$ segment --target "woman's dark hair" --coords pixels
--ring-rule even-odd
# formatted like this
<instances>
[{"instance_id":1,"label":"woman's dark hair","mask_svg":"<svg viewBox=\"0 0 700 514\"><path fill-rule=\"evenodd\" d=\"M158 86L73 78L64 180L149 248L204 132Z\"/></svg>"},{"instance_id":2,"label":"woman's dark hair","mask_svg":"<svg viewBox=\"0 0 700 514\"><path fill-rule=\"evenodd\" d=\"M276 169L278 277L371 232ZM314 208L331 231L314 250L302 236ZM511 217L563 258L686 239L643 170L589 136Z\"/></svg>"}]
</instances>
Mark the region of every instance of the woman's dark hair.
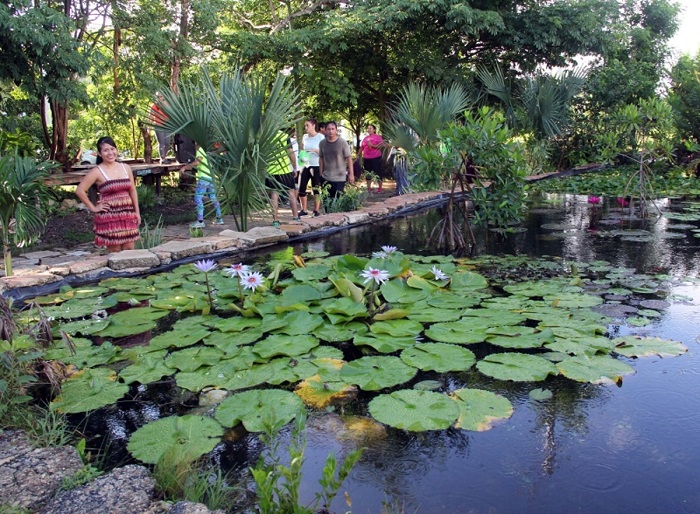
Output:
<instances>
[{"instance_id":1,"label":"woman's dark hair","mask_svg":"<svg viewBox=\"0 0 700 514\"><path fill-rule=\"evenodd\" d=\"M98 155L96 159L96 164L100 164L104 161L99 154L101 148L104 144L117 148L116 144L112 138L108 136L103 137L99 138L96 145L97 149Z\"/></svg>"},{"instance_id":2,"label":"woman's dark hair","mask_svg":"<svg viewBox=\"0 0 700 514\"><path fill-rule=\"evenodd\" d=\"M309 122L313 124L314 126L314 130L317 131L319 130L319 124L315 118L311 117L306 119L306 122Z\"/></svg>"}]
</instances>

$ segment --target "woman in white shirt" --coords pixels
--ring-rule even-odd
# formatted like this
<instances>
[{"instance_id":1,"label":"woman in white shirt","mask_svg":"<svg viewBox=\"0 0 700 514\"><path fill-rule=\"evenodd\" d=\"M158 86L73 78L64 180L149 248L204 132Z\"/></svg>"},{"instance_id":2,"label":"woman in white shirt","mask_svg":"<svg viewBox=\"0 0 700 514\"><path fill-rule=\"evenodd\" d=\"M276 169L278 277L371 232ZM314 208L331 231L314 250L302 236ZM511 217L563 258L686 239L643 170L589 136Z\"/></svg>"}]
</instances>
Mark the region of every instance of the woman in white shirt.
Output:
<instances>
[{"instance_id":1,"label":"woman in white shirt","mask_svg":"<svg viewBox=\"0 0 700 514\"><path fill-rule=\"evenodd\" d=\"M319 132L317 122L315 118L310 118L305 121L305 134L303 137L303 149L299 153L299 161L303 166L299 187L299 196L301 207L300 216L308 215L307 210L307 187L310 180L314 199L314 204L313 217L319 216L321 201L320 191L321 179L319 167L319 144L324 139L324 135Z\"/></svg>"}]
</instances>

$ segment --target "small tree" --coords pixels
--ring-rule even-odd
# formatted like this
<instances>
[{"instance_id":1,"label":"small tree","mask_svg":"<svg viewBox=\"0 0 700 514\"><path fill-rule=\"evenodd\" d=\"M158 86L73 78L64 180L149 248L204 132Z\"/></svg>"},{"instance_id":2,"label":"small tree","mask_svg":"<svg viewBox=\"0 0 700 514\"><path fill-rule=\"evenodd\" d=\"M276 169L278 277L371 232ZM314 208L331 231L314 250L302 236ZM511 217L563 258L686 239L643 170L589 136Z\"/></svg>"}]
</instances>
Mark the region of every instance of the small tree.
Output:
<instances>
[{"instance_id":1,"label":"small tree","mask_svg":"<svg viewBox=\"0 0 700 514\"><path fill-rule=\"evenodd\" d=\"M50 170L56 167L54 163L45 162L37 163L34 159L6 155L0 157L0 224L2 229L5 276L12 276L11 250L13 245L19 248L29 245L38 239L45 225L45 206L50 194L49 189L44 185L43 180Z\"/></svg>"}]
</instances>

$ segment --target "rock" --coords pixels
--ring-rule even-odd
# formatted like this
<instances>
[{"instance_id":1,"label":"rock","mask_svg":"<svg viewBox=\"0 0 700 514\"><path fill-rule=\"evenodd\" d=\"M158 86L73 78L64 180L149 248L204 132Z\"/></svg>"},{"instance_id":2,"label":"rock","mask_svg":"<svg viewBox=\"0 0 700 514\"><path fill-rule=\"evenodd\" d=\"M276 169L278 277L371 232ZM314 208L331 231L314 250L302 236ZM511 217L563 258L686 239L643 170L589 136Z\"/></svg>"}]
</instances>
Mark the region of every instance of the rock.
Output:
<instances>
[{"instance_id":1,"label":"rock","mask_svg":"<svg viewBox=\"0 0 700 514\"><path fill-rule=\"evenodd\" d=\"M197 255L206 255L213 251L211 242L194 240L184 241L170 241L152 248L150 251L162 259L167 255L171 259L175 260Z\"/></svg>"},{"instance_id":2,"label":"rock","mask_svg":"<svg viewBox=\"0 0 700 514\"><path fill-rule=\"evenodd\" d=\"M135 268L148 268L160 265L160 260L154 253L148 250L124 250L124 251L113 253L108 255L108 264L111 269L116 270L121 270Z\"/></svg>"},{"instance_id":3,"label":"rock","mask_svg":"<svg viewBox=\"0 0 700 514\"><path fill-rule=\"evenodd\" d=\"M78 200L68 198L64 199L61 203L60 209L63 210L74 210L79 208L82 204L77 201Z\"/></svg>"},{"instance_id":4,"label":"rock","mask_svg":"<svg viewBox=\"0 0 700 514\"><path fill-rule=\"evenodd\" d=\"M226 514L223 510L210 511L204 504L183 501L177 503L169 510L169 514Z\"/></svg>"},{"instance_id":5,"label":"rock","mask_svg":"<svg viewBox=\"0 0 700 514\"><path fill-rule=\"evenodd\" d=\"M35 511L42 507L54 497L64 479L71 476L84 466L75 448L70 447L52 448L33 448L25 435L18 432L6 432L0 435L0 506L13 506Z\"/></svg>"},{"instance_id":6,"label":"rock","mask_svg":"<svg viewBox=\"0 0 700 514\"><path fill-rule=\"evenodd\" d=\"M112 514L135 514L144 512L149 508L154 499L156 491L156 484L147 468L137 465L129 465L117 469L89 483L61 493L44 508L39 513L44 514L78 514L108 512Z\"/></svg>"}]
</instances>

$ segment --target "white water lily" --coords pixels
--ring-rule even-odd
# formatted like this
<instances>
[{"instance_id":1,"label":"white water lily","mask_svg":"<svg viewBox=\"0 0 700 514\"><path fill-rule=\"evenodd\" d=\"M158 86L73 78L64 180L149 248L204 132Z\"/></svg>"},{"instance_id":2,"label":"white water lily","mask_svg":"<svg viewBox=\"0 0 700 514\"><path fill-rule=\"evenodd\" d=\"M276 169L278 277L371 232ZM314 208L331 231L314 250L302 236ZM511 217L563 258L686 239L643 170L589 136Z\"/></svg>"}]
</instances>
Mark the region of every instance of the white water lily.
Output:
<instances>
[{"instance_id":1,"label":"white water lily","mask_svg":"<svg viewBox=\"0 0 700 514\"><path fill-rule=\"evenodd\" d=\"M366 284L374 280L376 284L381 284L388 280L390 275L388 271L372 268L370 267L369 269L364 271L360 273L360 276L365 279L364 282Z\"/></svg>"},{"instance_id":2,"label":"white water lily","mask_svg":"<svg viewBox=\"0 0 700 514\"><path fill-rule=\"evenodd\" d=\"M397 251L397 247L393 246L391 246L385 245L387 246L382 246L381 249L388 255L389 255L396 252Z\"/></svg>"},{"instance_id":3,"label":"white water lily","mask_svg":"<svg viewBox=\"0 0 700 514\"><path fill-rule=\"evenodd\" d=\"M372 257L375 258L383 259L388 257L388 255L387 253L383 251L378 251L380 252L374 252L372 253Z\"/></svg>"},{"instance_id":4,"label":"white water lily","mask_svg":"<svg viewBox=\"0 0 700 514\"><path fill-rule=\"evenodd\" d=\"M217 263L213 260L202 260L194 262L194 265L196 268L205 273L211 272L217 268Z\"/></svg>"},{"instance_id":5,"label":"white water lily","mask_svg":"<svg viewBox=\"0 0 700 514\"><path fill-rule=\"evenodd\" d=\"M445 273L435 266L433 266L431 270L434 276L435 280L448 280L449 278Z\"/></svg>"},{"instance_id":6,"label":"white water lily","mask_svg":"<svg viewBox=\"0 0 700 514\"><path fill-rule=\"evenodd\" d=\"M245 272L240 275L240 283L244 289L250 289L253 291L262 286L264 280L263 275L259 272Z\"/></svg>"},{"instance_id":7,"label":"white water lily","mask_svg":"<svg viewBox=\"0 0 700 514\"><path fill-rule=\"evenodd\" d=\"M224 272L233 278L242 276L244 274L249 272L250 267L248 265L244 265L241 263L233 264L228 268Z\"/></svg>"}]
</instances>

